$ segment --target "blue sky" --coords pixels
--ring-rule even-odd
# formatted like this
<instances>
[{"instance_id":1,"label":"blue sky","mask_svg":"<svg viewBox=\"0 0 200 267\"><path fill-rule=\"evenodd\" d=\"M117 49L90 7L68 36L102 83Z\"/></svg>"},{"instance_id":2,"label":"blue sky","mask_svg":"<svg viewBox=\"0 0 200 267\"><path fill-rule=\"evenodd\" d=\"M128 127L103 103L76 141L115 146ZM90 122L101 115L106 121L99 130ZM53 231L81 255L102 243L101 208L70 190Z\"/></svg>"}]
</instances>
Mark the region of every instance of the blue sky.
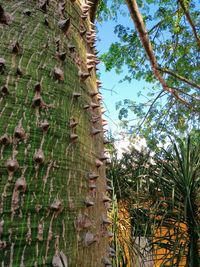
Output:
<instances>
[{"instance_id":1,"label":"blue sky","mask_svg":"<svg viewBox=\"0 0 200 267\"><path fill-rule=\"evenodd\" d=\"M109 126L112 131L115 132L121 131L118 125L119 122L118 117L118 112L115 107L116 103L121 100L128 99L134 100L138 103L144 101L144 97L138 97L138 92L142 90L146 83L142 81L133 80L131 83L127 82L118 83L125 75L127 70L124 66L122 75L116 74L114 70L106 72L102 62L98 67L100 72L101 78L103 85L101 91L103 95L104 99L104 104L107 111L105 114L109 122ZM97 49L101 54L105 52L109 49L110 44L118 40L117 36L114 33L114 28L117 22L110 20L105 22L100 25L98 23L98 35L99 39L97 42ZM134 27L133 22L129 16L121 16L119 15L117 24L122 24L132 28ZM131 115L130 119L134 118Z\"/></svg>"}]
</instances>

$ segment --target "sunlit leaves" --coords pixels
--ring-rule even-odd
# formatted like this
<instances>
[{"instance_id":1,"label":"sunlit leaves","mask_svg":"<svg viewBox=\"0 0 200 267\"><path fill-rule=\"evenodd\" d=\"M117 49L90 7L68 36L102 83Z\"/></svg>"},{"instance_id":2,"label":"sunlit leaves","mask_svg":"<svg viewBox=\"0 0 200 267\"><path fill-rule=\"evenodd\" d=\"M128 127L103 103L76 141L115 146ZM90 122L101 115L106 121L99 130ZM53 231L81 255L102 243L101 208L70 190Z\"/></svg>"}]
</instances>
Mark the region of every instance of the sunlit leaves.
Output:
<instances>
[{"instance_id":1,"label":"sunlit leaves","mask_svg":"<svg viewBox=\"0 0 200 267\"><path fill-rule=\"evenodd\" d=\"M99 0L98 8L96 16L96 20L100 23L103 21L106 21L110 19L115 20L117 20L118 15L120 14L124 14L123 8L124 2L123 0L113 0L112 2L107 0L101 0L100 2Z\"/></svg>"},{"instance_id":2,"label":"sunlit leaves","mask_svg":"<svg viewBox=\"0 0 200 267\"><path fill-rule=\"evenodd\" d=\"M170 134L174 136L185 133L190 128L199 129L200 94L200 90L194 86L164 71L165 69L169 69L174 73L187 79L198 85L200 84L200 52L198 43L196 39L182 7L180 1L166 0L148 0L144 1L137 1L144 20L147 26L149 37L151 41L154 53L159 64L159 68L163 70L162 74L168 86L178 92L190 105L190 109L179 104L171 97L166 94L163 99L158 99L164 95L157 97L161 88L156 80L154 76L148 60L140 43L137 33L134 29L133 25L116 25L115 32L120 40L116 43L111 45L110 50L101 57L107 70L115 69L119 74L125 65L128 70L123 79L130 81L134 79L140 80L144 80L151 85L152 90L146 102L142 104L134 104L136 108L132 108L133 104L129 105L123 103L119 112L119 119L126 119L126 124L122 123L127 126L132 110L132 118L136 117L141 122L130 126L137 134L140 129L140 134L144 135L152 143L165 142L166 136ZM200 15L198 1L194 0L183 0L184 8L189 12L197 32L199 33ZM144 119L144 112L148 112Z\"/></svg>"}]
</instances>

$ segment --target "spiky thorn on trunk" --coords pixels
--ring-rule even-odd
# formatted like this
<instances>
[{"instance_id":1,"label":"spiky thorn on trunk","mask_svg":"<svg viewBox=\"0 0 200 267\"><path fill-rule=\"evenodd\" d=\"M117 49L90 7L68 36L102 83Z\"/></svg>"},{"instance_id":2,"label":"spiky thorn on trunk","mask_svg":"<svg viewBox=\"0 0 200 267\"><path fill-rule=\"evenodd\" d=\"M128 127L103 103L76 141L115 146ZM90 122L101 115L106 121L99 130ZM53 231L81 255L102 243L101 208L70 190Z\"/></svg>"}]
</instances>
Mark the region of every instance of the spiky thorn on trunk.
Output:
<instances>
[{"instance_id":1,"label":"spiky thorn on trunk","mask_svg":"<svg viewBox=\"0 0 200 267\"><path fill-rule=\"evenodd\" d=\"M99 2L99 0L91 0L89 1L94 4L91 5L90 12L90 18L91 22L94 22L96 17L96 13Z\"/></svg>"}]
</instances>

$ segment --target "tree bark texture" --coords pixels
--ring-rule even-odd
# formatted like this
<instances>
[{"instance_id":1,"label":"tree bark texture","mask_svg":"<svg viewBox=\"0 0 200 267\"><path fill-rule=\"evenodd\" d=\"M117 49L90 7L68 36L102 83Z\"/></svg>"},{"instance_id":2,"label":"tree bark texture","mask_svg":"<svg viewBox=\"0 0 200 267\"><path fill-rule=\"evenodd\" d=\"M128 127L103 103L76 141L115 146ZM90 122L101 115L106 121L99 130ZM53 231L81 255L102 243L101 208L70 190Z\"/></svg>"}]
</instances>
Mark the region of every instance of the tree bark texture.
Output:
<instances>
[{"instance_id":1,"label":"tree bark texture","mask_svg":"<svg viewBox=\"0 0 200 267\"><path fill-rule=\"evenodd\" d=\"M106 206L109 200L106 194L105 159L103 148L104 140L98 90L99 83L95 76L97 60L95 56L93 26L89 21L86 8L80 2L51 0L41 1L32 0L28 1L5 0L0 2L0 266L19 267L55 266L62 267L90 267L110 266L108 256L109 237L108 226L110 222L107 217Z\"/></svg>"}]
</instances>

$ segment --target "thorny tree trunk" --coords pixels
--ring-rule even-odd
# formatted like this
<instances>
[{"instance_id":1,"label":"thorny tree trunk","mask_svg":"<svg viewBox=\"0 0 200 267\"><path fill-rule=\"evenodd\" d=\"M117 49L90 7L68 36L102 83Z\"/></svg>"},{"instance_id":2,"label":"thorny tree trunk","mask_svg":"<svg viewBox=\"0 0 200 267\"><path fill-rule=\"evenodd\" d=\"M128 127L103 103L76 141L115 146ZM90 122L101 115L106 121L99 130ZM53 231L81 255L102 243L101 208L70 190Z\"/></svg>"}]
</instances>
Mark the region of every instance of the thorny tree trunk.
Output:
<instances>
[{"instance_id":1,"label":"thorny tree trunk","mask_svg":"<svg viewBox=\"0 0 200 267\"><path fill-rule=\"evenodd\" d=\"M107 228L110 223L106 213L106 206L109 199L106 192L105 165L105 156L103 150L103 133L101 111L99 104L100 96L97 92L100 84L95 77L95 67L98 62L95 56L93 25L88 21L88 6L78 2L53 0L37 1L3 0L0 5L0 181L0 266L19 267L43 266L74 267L90 267L111 266L108 257L109 232Z\"/></svg>"}]
</instances>

